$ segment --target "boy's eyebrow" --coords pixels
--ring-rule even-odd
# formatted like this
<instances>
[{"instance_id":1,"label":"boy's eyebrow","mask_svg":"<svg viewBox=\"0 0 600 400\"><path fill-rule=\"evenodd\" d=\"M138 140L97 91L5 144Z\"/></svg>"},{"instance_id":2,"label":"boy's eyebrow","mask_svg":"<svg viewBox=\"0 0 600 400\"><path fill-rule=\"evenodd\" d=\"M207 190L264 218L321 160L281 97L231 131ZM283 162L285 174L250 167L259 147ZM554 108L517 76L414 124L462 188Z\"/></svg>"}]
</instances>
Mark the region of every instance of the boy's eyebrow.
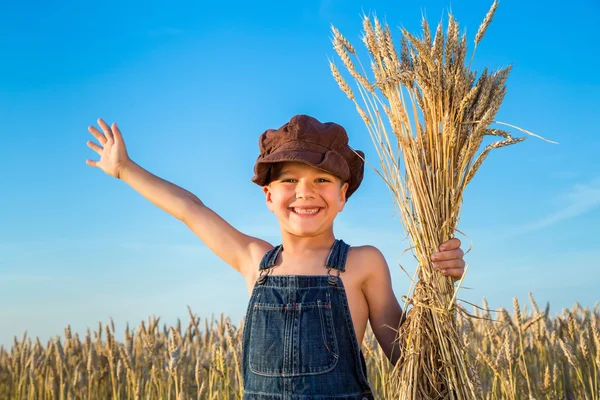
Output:
<instances>
[{"instance_id":1,"label":"boy's eyebrow","mask_svg":"<svg viewBox=\"0 0 600 400\"><path fill-rule=\"evenodd\" d=\"M288 174L293 174L294 172L295 171L285 170L279 171L278 176L280 178ZM318 175L330 177L334 177L336 176L332 174L325 171L321 171Z\"/></svg>"},{"instance_id":2,"label":"boy's eyebrow","mask_svg":"<svg viewBox=\"0 0 600 400\"><path fill-rule=\"evenodd\" d=\"M293 174L297 172L293 169L289 167L282 167L281 169L277 171L278 176L286 174ZM326 175L330 176L335 177L335 175L327 171L321 170L319 168L317 175Z\"/></svg>"}]
</instances>

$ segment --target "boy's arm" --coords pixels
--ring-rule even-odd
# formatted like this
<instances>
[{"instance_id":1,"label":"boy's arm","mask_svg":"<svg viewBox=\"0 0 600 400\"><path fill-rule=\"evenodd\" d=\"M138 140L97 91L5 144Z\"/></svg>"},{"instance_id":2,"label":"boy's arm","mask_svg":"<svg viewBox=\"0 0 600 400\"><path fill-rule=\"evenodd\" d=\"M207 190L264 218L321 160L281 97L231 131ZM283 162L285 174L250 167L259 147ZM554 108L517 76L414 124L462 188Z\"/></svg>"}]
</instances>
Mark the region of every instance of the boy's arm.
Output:
<instances>
[{"instance_id":1,"label":"boy's arm","mask_svg":"<svg viewBox=\"0 0 600 400\"><path fill-rule=\"evenodd\" d=\"M130 160L123 168L121 174L121 179L127 183L135 190L155 205L183 222L218 256L244 276L248 273L248 268L254 264L272 245L259 239L243 234L228 223L211 209L205 206L199 198L190 192L151 173Z\"/></svg>"},{"instance_id":2,"label":"boy's arm","mask_svg":"<svg viewBox=\"0 0 600 400\"><path fill-rule=\"evenodd\" d=\"M87 145L101 157L99 161L87 160L86 164L102 170L110 176L123 180L144 197L160 208L186 224L211 250L245 277L248 277L249 267L257 264L266 251L270 249L271 245L259 239L243 234L235 229L202 203L197 197L188 191L156 176L147 171L132 161L128 154L123 136L115 123L110 126L102 119L98 119L102 132L93 126L88 127L89 132L97 139L100 145L88 140Z\"/></svg>"},{"instance_id":3,"label":"boy's arm","mask_svg":"<svg viewBox=\"0 0 600 400\"><path fill-rule=\"evenodd\" d=\"M133 161L129 160L121 169L119 178L152 203L176 218L182 220L188 205L195 196L190 192L149 172Z\"/></svg>"},{"instance_id":4,"label":"boy's arm","mask_svg":"<svg viewBox=\"0 0 600 400\"><path fill-rule=\"evenodd\" d=\"M368 304L369 310L369 319L371 326L376 338L385 354L390 362L395 365L399 359L401 350L398 343L394 343L401 320L403 317L403 311L394 294L391 283L391 277L388 265L381 252L376 248L372 246L363 246L362 251L363 263L370 266L368 275L363 284L362 289Z\"/></svg>"}]
</instances>

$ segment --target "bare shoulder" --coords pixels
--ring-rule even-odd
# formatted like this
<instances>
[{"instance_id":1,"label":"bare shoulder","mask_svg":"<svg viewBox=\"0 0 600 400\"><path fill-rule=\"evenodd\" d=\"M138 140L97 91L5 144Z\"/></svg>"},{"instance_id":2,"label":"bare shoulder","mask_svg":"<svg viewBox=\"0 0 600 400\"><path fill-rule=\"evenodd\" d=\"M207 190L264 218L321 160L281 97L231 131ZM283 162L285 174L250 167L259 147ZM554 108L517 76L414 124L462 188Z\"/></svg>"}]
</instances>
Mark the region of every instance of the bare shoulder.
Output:
<instances>
[{"instance_id":1,"label":"bare shoulder","mask_svg":"<svg viewBox=\"0 0 600 400\"><path fill-rule=\"evenodd\" d=\"M348 262L352 264L356 269L361 271L361 280L363 285L371 278L378 275L384 275L389 274L389 269L385 258L381 252L377 247L370 245L364 245L362 246L352 246L349 251L348 258Z\"/></svg>"},{"instance_id":2,"label":"bare shoulder","mask_svg":"<svg viewBox=\"0 0 600 400\"><path fill-rule=\"evenodd\" d=\"M373 264L374 263L379 264L386 263L383 255L380 250L376 247L371 245L364 245L360 246L354 246L350 247L349 253L349 257L353 257L356 261L369 264Z\"/></svg>"}]
</instances>

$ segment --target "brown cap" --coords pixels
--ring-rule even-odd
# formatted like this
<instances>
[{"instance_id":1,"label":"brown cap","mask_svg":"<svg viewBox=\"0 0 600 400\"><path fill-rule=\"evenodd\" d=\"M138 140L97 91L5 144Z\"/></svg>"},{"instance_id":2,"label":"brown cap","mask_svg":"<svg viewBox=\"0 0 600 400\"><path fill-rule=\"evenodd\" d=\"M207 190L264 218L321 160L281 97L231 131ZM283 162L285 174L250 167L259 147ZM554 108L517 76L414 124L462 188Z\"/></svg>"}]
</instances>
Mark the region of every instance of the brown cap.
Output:
<instances>
[{"instance_id":1,"label":"brown cap","mask_svg":"<svg viewBox=\"0 0 600 400\"><path fill-rule=\"evenodd\" d=\"M259 139L260 154L257 159L254 169L255 174L251 181L261 186L267 185L270 181L271 164L281 162L300 162L328 172L349 183L346 195L347 199L357 190L362 181L364 173L364 152L354 150L348 146L348 137L346 131L342 126L332 122L322 123L312 117L305 115L297 115L292 117L290 121L277 130L269 129L262 134Z\"/></svg>"}]
</instances>

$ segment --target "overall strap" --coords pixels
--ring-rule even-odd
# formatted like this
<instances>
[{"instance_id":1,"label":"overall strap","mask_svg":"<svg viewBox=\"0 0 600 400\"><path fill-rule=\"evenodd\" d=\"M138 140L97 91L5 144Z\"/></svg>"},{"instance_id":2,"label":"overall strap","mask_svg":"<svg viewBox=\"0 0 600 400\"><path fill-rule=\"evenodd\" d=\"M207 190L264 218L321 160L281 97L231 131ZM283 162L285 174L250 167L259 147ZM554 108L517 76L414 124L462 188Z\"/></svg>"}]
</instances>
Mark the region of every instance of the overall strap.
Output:
<instances>
[{"instance_id":1,"label":"overall strap","mask_svg":"<svg viewBox=\"0 0 600 400\"><path fill-rule=\"evenodd\" d=\"M341 240L336 240L333 246L327 259L326 264L328 275L328 281L329 285L333 286L337 286L339 281L340 274L345 271L345 267L348 251L350 246ZM331 275L331 270L332 268L338 271L337 275Z\"/></svg>"},{"instance_id":2,"label":"overall strap","mask_svg":"<svg viewBox=\"0 0 600 400\"><path fill-rule=\"evenodd\" d=\"M266 252L261 261L259 268L260 273L257 282L259 285L263 285L267 278L267 274L271 273L271 268L274 266L279 254L282 249L282 245L279 245Z\"/></svg>"},{"instance_id":3,"label":"overall strap","mask_svg":"<svg viewBox=\"0 0 600 400\"><path fill-rule=\"evenodd\" d=\"M346 244L343 240L339 239L335 241L326 262L326 266L340 271L341 272L345 272L345 266L350 245Z\"/></svg>"},{"instance_id":4,"label":"overall strap","mask_svg":"<svg viewBox=\"0 0 600 400\"><path fill-rule=\"evenodd\" d=\"M262 259L259 267L259 271L270 268L274 266L280 252L282 248L282 245L279 245L275 247L266 252Z\"/></svg>"}]
</instances>

